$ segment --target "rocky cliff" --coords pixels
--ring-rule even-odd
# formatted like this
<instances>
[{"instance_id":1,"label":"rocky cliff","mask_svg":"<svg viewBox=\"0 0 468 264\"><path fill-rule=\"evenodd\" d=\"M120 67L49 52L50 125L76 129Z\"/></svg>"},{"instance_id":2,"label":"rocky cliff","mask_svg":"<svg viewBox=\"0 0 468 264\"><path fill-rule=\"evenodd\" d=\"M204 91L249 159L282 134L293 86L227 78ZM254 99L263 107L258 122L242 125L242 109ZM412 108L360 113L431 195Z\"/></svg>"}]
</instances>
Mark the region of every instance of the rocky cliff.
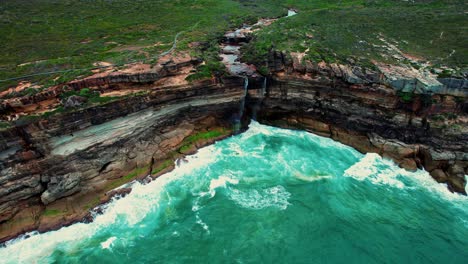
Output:
<instances>
[{"instance_id":1,"label":"rocky cliff","mask_svg":"<svg viewBox=\"0 0 468 264\"><path fill-rule=\"evenodd\" d=\"M375 152L392 159L407 169L425 168L437 181L447 183L451 191L465 193L465 176L468 172L468 109L466 80L446 79L439 80L447 84L435 87L430 86L436 82L423 82L420 76L401 75L403 73L376 71L345 65L306 62L301 64L297 58L289 58L281 52L272 52L267 63L271 73L265 92L262 92L263 79L257 79L250 92L250 106L260 122L284 127L304 129L325 136L330 137L343 143L354 147L362 152ZM395 85L407 82L399 87Z\"/></svg>"},{"instance_id":2,"label":"rocky cliff","mask_svg":"<svg viewBox=\"0 0 468 264\"><path fill-rule=\"evenodd\" d=\"M109 191L140 176L157 175L167 170L180 155L191 151L199 145L233 134L232 126L239 109L239 103L243 94L243 79L234 77L195 83L190 85L160 88L143 95L130 96L104 105L94 106L40 120L24 125L1 131L0 150L0 236L3 240L29 230L46 230L81 219L86 215L88 210L97 205Z\"/></svg>"},{"instance_id":3,"label":"rocky cliff","mask_svg":"<svg viewBox=\"0 0 468 264\"><path fill-rule=\"evenodd\" d=\"M307 62L303 63L273 51L266 62L272 74L268 77L249 77L247 101L243 104L245 79L241 77L215 78L192 83L173 81L185 78L199 61L190 59L156 68L149 67L127 71L123 70L103 73L69 83L66 89L62 86L53 88L54 93L25 98L20 105L11 105L12 99L4 105L12 112L29 108L36 101L57 99L57 95L69 89L78 90L87 87L105 93L112 91L132 91L125 96L104 104L90 105L43 118L20 122L16 126L0 131L0 240L3 241L30 230L44 231L85 219L90 209L107 200L116 193L126 193L127 189L113 190L134 179L143 179L150 174L154 177L171 169L175 160L201 146L235 133L236 124L240 117L245 125L251 116L263 123L284 127L302 129L338 140L363 152L375 152L392 159L407 169L426 168L437 181L447 183L452 191L464 193L468 162L468 147L466 84L465 80L451 80L425 81L418 76L408 77L410 81L403 81L404 77L394 79L378 71L343 65ZM245 105L246 111L240 111L241 104ZM238 112L247 113L242 117ZM163 79L173 76L172 80Z\"/></svg>"}]
</instances>

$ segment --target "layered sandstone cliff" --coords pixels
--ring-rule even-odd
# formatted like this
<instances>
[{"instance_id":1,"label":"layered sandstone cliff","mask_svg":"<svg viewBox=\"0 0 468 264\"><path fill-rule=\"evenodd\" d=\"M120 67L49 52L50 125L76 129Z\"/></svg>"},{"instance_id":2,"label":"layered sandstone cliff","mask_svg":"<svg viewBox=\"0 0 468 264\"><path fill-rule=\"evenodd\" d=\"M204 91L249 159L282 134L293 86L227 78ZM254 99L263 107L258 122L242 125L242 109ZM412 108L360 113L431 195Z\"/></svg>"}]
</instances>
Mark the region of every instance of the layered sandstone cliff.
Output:
<instances>
[{"instance_id":1,"label":"layered sandstone cliff","mask_svg":"<svg viewBox=\"0 0 468 264\"><path fill-rule=\"evenodd\" d=\"M195 142L197 134L215 131L212 141L233 133L232 126L243 92L242 88L244 79L234 77L217 80L209 80L188 85L159 88L142 95L130 96L110 103L69 112L8 129L1 132L0 153L0 238L4 239L29 230L46 230L65 223L79 220L85 216L88 210L97 205L107 192L138 177L152 174L157 175L171 167L175 159L201 142Z\"/></svg>"},{"instance_id":2,"label":"layered sandstone cliff","mask_svg":"<svg viewBox=\"0 0 468 264\"><path fill-rule=\"evenodd\" d=\"M451 191L465 193L465 176L468 172L468 88L465 79L438 79L446 84L435 87L429 85L423 86L418 76L401 75L394 72L385 75L375 71L344 65L305 62L299 63L280 52L272 52L269 57L268 65L272 74L268 80L268 85L262 88L264 79L256 79L256 91L250 91L250 106L260 122L286 127L303 129L332 138L357 149L362 152L374 152L394 160L407 169L425 168L437 181L447 183ZM396 88L394 83L403 84ZM391 75L393 82L388 82Z\"/></svg>"},{"instance_id":3,"label":"layered sandstone cliff","mask_svg":"<svg viewBox=\"0 0 468 264\"><path fill-rule=\"evenodd\" d=\"M224 77L189 83L185 79L200 61L189 57L156 65L134 65L124 70L111 70L55 87L35 95L4 100L1 109L5 115L37 113L60 105L59 95L68 91L89 88L102 94L122 94L126 95L104 104L83 105L56 115L16 123L14 127L0 131L0 242L30 230L44 231L85 219L90 209L107 200L114 194L128 191L128 189L113 190L134 179L142 179L149 174L156 176L171 169L173 162L184 154L193 152L198 147L235 133L241 119L244 126L252 116L260 122L284 127L302 129L338 140L363 152L375 152L392 159L407 169L425 168L437 181L447 183L452 191L464 193L468 162L468 115L466 81L458 79L427 80L418 75L393 74L346 65L307 62L303 63L280 52L271 52L266 61L271 73L268 77L261 77L257 72L245 81L245 77ZM244 103L245 87L249 91Z\"/></svg>"}]
</instances>

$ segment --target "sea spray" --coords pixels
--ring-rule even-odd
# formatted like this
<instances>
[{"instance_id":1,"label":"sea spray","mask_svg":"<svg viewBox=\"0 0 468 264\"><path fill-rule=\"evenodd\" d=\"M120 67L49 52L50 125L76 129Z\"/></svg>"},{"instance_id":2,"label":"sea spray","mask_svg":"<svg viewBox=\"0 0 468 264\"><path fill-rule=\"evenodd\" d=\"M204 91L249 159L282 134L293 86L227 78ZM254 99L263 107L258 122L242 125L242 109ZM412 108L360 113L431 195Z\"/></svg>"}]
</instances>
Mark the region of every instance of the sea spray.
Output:
<instances>
[{"instance_id":1,"label":"sea spray","mask_svg":"<svg viewBox=\"0 0 468 264\"><path fill-rule=\"evenodd\" d=\"M53 231L42 234L35 232L31 232L26 236L7 242L5 248L0 248L0 257L4 254L10 256L5 263L29 263L37 261L40 263L46 263L50 262L49 253L55 249L60 249L64 244L67 250L72 250L78 246L80 242L113 228L113 225L123 224L128 227L138 227L137 225L151 210L159 207L158 203L162 193L166 194L164 187L172 181L176 180L184 175L210 163L216 158L216 152L211 145L202 149L194 155L187 157L188 162L180 165L173 171L160 177L146 185L136 182L132 185L133 191L128 195L121 199L115 199L110 203L103 207L103 214L96 216L93 222L87 224L79 223ZM115 237L110 240L106 240L100 245L109 246L118 238ZM162 195L163 199L168 196ZM36 246L41 244L41 248Z\"/></svg>"},{"instance_id":2,"label":"sea spray","mask_svg":"<svg viewBox=\"0 0 468 264\"><path fill-rule=\"evenodd\" d=\"M468 201L465 196L450 193L444 185L436 183L426 171L409 172L375 154L364 154L332 140L304 132L268 127L253 121L247 131L202 149L173 171L145 185L136 182L132 192L124 198L112 202L91 224L80 223L62 229L17 240L0 249L3 263L127 263L131 262L150 263L176 262L181 263L227 262L258 263L322 262L335 263L401 263L414 262L418 263L437 262L464 263L468 257L468 225Z\"/></svg>"}]
</instances>

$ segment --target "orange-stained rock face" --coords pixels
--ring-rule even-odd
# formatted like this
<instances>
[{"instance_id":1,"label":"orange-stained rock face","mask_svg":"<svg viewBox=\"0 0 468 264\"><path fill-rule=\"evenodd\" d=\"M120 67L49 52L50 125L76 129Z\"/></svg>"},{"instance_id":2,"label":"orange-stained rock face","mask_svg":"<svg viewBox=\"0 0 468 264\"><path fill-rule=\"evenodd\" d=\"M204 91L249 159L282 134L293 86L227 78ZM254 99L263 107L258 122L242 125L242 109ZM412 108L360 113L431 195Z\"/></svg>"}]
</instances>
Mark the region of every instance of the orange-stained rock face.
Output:
<instances>
[{"instance_id":1,"label":"orange-stained rock face","mask_svg":"<svg viewBox=\"0 0 468 264\"><path fill-rule=\"evenodd\" d=\"M32 88L36 89L41 87L35 86L33 86L32 83L25 81L22 82L20 82L16 87L12 87L4 91L0 92L0 98L2 98L14 92L20 92L28 88Z\"/></svg>"},{"instance_id":2,"label":"orange-stained rock face","mask_svg":"<svg viewBox=\"0 0 468 264\"><path fill-rule=\"evenodd\" d=\"M82 79L72 81L66 84L51 87L34 95L18 97L6 99L1 102L1 109L10 109L10 111L5 111L0 113L0 119L11 121L17 120L19 117L29 115L40 115L46 112L52 111L61 105L60 94L71 89L75 90L79 90L83 88L91 88L98 89L102 96L122 96L147 90L157 87L161 87L187 85L189 83L185 80L194 69L194 66L201 62L185 53L179 53L174 55L170 54L164 56L159 59L156 65L152 65L139 63L131 64L125 68L120 70L115 70L111 64L106 62L100 62L96 63L96 67L105 67L101 69L97 69L95 74ZM28 82L24 82L15 87L1 93L0 97L9 95L13 92L19 92L25 89L30 88L39 89ZM140 87L133 87L133 83L139 86Z\"/></svg>"}]
</instances>

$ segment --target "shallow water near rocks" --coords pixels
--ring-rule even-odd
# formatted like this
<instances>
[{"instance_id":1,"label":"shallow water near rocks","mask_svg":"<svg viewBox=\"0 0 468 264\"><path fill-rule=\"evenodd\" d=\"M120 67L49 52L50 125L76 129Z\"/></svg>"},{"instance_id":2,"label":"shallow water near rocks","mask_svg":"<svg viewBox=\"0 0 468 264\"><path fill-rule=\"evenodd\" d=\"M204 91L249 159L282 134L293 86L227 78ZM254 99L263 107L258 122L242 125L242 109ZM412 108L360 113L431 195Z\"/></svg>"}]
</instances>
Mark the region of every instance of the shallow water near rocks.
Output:
<instances>
[{"instance_id":1,"label":"shallow water near rocks","mask_svg":"<svg viewBox=\"0 0 468 264\"><path fill-rule=\"evenodd\" d=\"M0 250L1 263L270 263L462 263L468 259L468 201L466 197L448 192L445 186L434 182L425 171L408 172L374 154L361 154L355 150L332 140L304 132L274 128L253 122L247 131L202 149L173 171L146 185L135 183L130 194L105 206L104 214L96 216L95 221L88 224L79 223L59 230L12 241Z\"/></svg>"}]
</instances>

